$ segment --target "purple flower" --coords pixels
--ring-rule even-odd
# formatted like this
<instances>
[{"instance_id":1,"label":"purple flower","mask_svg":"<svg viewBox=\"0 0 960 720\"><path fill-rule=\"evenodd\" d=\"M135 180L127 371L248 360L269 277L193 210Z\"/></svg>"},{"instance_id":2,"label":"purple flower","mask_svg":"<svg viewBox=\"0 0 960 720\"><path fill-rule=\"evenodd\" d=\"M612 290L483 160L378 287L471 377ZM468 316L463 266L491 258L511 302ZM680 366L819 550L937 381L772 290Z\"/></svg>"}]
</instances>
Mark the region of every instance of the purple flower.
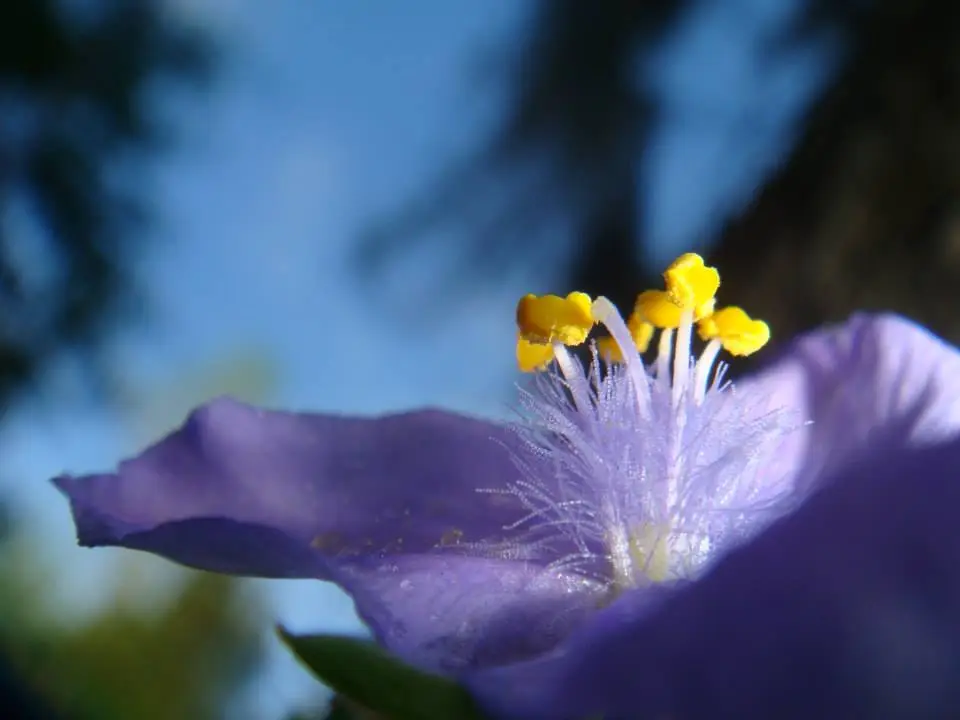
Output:
<instances>
[{"instance_id":1,"label":"purple flower","mask_svg":"<svg viewBox=\"0 0 960 720\"><path fill-rule=\"evenodd\" d=\"M631 592L591 618L558 651L538 660L477 672L468 682L492 717L537 720L657 718L953 718L960 704L960 537L956 518L960 503L960 440L931 448L878 454L850 465L791 515L780 520L752 542L730 553L697 582L658 597Z\"/></svg>"},{"instance_id":2,"label":"purple flower","mask_svg":"<svg viewBox=\"0 0 960 720\"><path fill-rule=\"evenodd\" d=\"M667 290L644 293L626 324L604 297L524 298L518 310L518 358L525 369L546 368L522 397L523 417L513 425L494 424L433 410L369 419L265 411L224 399L195 410L184 426L111 474L56 478L56 485L69 497L81 545L116 545L153 552L187 565L233 574L328 579L345 589L380 643L421 667L474 678L474 687L499 713L498 685L506 702L544 704L537 688L560 697L557 682L580 688L565 673L588 675L573 659L599 653L623 630L654 633L641 618L681 612L748 553L776 559L783 528L815 511L812 497L832 478L878 453L904 452L954 437L960 424L960 354L921 328L894 316L861 316L801 338L763 372L734 386L723 381L717 353L745 354L765 344L770 330L734 307L715 311L716 272L689 254L667 269ZM609 329L586 370L565 347L583 343L596 323ZM640 360L655 326L661 329L657 358L648 365ZM618 700L612 690L578 695L584 703ZM694 328L707 343L699 359L690 356ZM795 545L784 539L782 565L794 562ZM672 630L664 629L657 649L668 655ZM746 574L738 580L745 588L757 579ZM832 554L824 548L818 556L829 565Z\"/></svg>"}]
</instances>

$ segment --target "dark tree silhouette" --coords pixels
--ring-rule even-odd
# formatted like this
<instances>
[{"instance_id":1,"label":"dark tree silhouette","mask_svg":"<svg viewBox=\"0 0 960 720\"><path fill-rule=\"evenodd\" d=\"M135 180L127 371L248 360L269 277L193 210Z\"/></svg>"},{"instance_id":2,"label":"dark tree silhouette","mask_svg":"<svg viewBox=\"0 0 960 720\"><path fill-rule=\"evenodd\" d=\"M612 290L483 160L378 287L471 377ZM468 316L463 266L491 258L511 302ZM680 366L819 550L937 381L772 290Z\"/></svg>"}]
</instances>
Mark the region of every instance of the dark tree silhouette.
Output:
<instances>
[{"instance_id":1,"label":"dark tree silhouette","mask_svg":"<svg viewBox=\"0 0 960 720\"><path fill-rule=\"evenodd\" d=\"M775 340L862 309L893 309L917 319L950 339L960 340L954 307L960 293L960 236L958 232L960 97L958 89L960 6L948 0L807 0L785 31L776 35L770 54L828 40L840 48L832 76L801 118L799 135L776 168L757 189L753 201L720 224L713 237L690 239L689 246L706 247L724 275L722 302L738 303L771 322ZM649 281L656 270L641 265L643 238L638 229L638 172L652 125L660 119L653 97L638 80L637 68L689 7L685 0L611 0L601 3L542 1L523 43L514 95L502 133L463 168L442 179L443 193L426 194L428 200L411 205L416 211L390 219L365 243L363 259L380 259L446 221L461 218L471 271L477 259L502 272L508 256L565 270L567 286L610 295L621 305L629 305L637 288ZM571 246L558 246L547 220L556 218L575 235ZM476 189L484 185L505 188L486 217L475 210L490 198ZM531 188L518 183L518 165L529 176L549 179Z\"/></svg>"},{"instance_id":2,"label":"dark tree silhouette","mask_svg":"<svg viewBox=\"0 0 960 720\"><path fill-rule=\"evenodd\" d=\"M138 187L138 167L168 139L150 95L160 82L202 81L210 75L212 48L197 34L170 23L156 1L67 3L54 0L6 0L0 4L0 408L19 390L29 385L48 362L66 350L88 357L95 343L128 296L127 267L143 235L146 205Z\"/></svg>"},{"instance_id":3,"label":"dark tree silhouette","mask_svg":"<svg viewBox=\"0 0 960 720\"><path fill-rule=\"evenodd\" d=\"M842 39L845 53L838 73L805 118L804 129L790 154L745 210L722 227L712 257L724 268L724 298L762 311L782 338L861 309L896 309L953 340L960 341L960 326L955 309L960 296L960 50L956 40L960 31L960 4L931 0L828 3L813 2L795 36L804 39L829 32Z\"/></svg>"},{"instance_id":4,"label":"dark tree silhouette","mask_svg":"<svg viewBox=\"0 0 960 720\"><path fill-rule=\"evenodd\" d=\"M32 387L52 360L72 352L92 366L98 343L121 307L129 306L129 265L142 238L148 207L139 190L137 173L151 154L162 147L168 138L150 97L159 82L177 83L203 81L209 77L213 58L211 48L198 34L168 22L161 3L153 0L68 2L57 0L4 0L0 5L0 407L4 412L19 393ZM62 718L36 692L39 683L25 681L21 664L0 657L0 705L8 718ZM43 677L44 684L56 684L65 667Z\"/></svg>"},{"instance_id":5,"label":"dark tree silhouette","mask_svg":"<svg viewBox=\"0 0 960 720\"><path fill-rule=\"evenodd\" d=\"M532 262L553 274L565 274L577 289L606 295L618 302L631 303L643 273L639 254L637 188L647 137L658 118L647 79L639 69L686 9L688 0L609 0L592 4L578 0L554 0L540 3L529 22L526 38L515 60L515 81L504 120L491 144L451 169L422 195L376 226L360 245L364 270L376 272L409 242L430 238L440 229L461 232L466 247L464 269L480 277L497 277L515 262Z\"/></svg>"}]
</instances>

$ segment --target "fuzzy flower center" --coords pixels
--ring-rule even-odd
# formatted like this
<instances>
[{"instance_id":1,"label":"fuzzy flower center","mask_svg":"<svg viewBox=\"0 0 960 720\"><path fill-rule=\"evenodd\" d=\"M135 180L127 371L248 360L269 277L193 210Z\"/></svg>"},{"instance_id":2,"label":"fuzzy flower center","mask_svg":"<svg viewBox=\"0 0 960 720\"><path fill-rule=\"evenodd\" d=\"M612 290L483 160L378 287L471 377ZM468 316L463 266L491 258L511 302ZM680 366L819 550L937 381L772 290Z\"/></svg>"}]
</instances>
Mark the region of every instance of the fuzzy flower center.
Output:
<instances>
[{"instance_id":1,"label":"fuzzy flower center","mask_svg":"<svg viewBox=\"0 0 960 720\"><path fill-rule=\"evenodd\" d=\"M784 433L796 427L785 420L785 412L767 409L758 399L741 396L730 383L723 383L724 365L717 360L722 349L734 356L748 355L762 348L770 338L769 326L736 307L715 309L720 274L696 254L684 254L664 272L665 289L642 292L626 322L609 299L574 292L565 297L526 295L517 306L517 359L521 370L537 373L538 392L525 393L523 400L530 418L519 430L530 452L518 459L526 478L510 490L530 512L516 527L525 533L512 552L548 559L551 568L575 570L616 590L691 577L723 547L750 534L769 519L786 483L764 474L765 461L775 452ZM597 325L609 334L591 342L592 361L587 368L567 348L584 344ZM654 360L647 365L642 358L659 330ZM697 357L692 351L694 330L705 344Z\"/></svg>"}]
</instances>

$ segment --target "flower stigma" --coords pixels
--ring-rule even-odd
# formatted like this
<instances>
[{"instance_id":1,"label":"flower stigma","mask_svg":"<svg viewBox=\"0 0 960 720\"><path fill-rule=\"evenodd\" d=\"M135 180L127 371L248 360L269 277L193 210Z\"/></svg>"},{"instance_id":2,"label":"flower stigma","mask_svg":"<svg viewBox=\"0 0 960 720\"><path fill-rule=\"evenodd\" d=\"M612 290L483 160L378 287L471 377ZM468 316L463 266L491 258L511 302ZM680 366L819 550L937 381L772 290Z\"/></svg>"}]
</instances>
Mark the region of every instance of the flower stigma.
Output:
<instances>
[{"instance_id":1,"label":"flower stigma","mask_svg":"<svg viewBox=\"0 0 960 720\"><path fill-rule=\"evenodd\" d=\"M514 456L524 478L505 492L518 498L527 514L507 531L516 531L518 539L497 545L501 554L542 562L548 570L572 572L596 582L614 594L625 589L691 578L730 544L745 539L775 517L775 507L790 485L786 477L770 477L769 462L784 435L800 425L787 419L787 411L724 381L725 364L717 361L721 351L742 357L760 350L770 339L770 328L738 307L715 308L721 276L697 254L687 253L675 260L663 273L664 289L641 292L626 322L610 300L577 292L566 295L524 296L517 305L517 362L522 371L534 374L534 388L520 395L525 417L517 426L523 449ZM568 348L583 345L598 325L607 335L589 341L591 360L586 367ZM647 364L642 357L660 331L654 359ZM698 356L693 353L694 331L704 344Z\"/></svg>"}]
</instances>

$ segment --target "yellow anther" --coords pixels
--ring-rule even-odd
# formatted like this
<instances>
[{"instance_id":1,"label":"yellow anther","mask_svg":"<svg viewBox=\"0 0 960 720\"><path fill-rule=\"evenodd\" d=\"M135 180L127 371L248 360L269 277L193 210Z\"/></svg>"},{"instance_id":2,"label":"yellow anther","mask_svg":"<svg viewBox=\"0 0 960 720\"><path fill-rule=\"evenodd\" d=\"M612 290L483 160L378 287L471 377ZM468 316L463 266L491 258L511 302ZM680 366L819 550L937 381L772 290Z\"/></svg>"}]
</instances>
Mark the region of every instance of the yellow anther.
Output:
<instances>
[{"instance_id":1,"label":"yellow anther","mask_svg":"<svg viewBox=\"0 0 960 720\"><path fill-rule=\"evenodd\" d=\"M612 337L608 336L597 338L597 350L600 356L605 359L608 363L623 363L623 356L620 347Z\"/></svg>"},{"instance_id":2,"label":"yellow anther","mask_svg":"<svg viewBox=\"0 0 960 720\"><path fill-rule=\"evenodd\" d=\"M655 330L654 326L645 320L641 314L633 312L628 320L628 328L639 352L642 353L648 349Z\"/></svg>"},{"instance_id":3,"label":"yellow anther","mask_svg":"<svg viewBox=\"0 0 960 720\"><path fill-rule=\"evenodd\" d=\"M585 341L594 324L591 308L592 300L589 295L579 292L572 292L564 298L554 295L537 296L530 294L523 297L517 305L516 320L522 338L534 344L546 344L557 342L567 345L579 345Z\"/></svg>"},{"instance_id":4,"label":"yellow anther","mask_svg":"<svg viewBox=\"0 0 960 720\"><path fill-rule=\"evenodd\" d=\"M686 253L677 258L666 270L663 275L667 292L671 301L685 310L696 310L712 300L716 295L720 282L719 274L716 268L705 265L703 258L695 253Z\"/></svg>"},{"instance_id":5,"label":"yellow anther","mask_svg":"<svg viewBox=\"0 0 960 720\"><path fill-rule=\"evenodd\" d=\"M684 313L693 310L693 320L698 321L709 316L713 311L715 304L715 300L712 296L704 302L692 308L681 306L675 303L668 292L655 290L650 290L642 293L638 296L635 307L635 312L642 316L651 326L663 329L678 328L683 319Z\"/></svg>"},{"instance_id":6,"label":"yellow anther","mask_svg":"<svg viewBox=\"0 0 960 720\"><path fill-rule=\"evenodd\" d=\"M681 256L670 265L664 273L665 291L652 290L641 293L637 299L635 309L649 324L662 329L677 328L683 320L685 313L690 313L694 321L698 321L712 314L715 304L715 297L720 282L718 270L705 265L701 256L693 253L688 253Z\"/></svg>"},{"instance_id":7,"label":"yellow anther","mask_svg":"<svg viewBox=\"0 0 960 720\"><path fill-rule=\"evenodd\" d=\"M518 365L521 371L526 372L532 372L545 369L553 359L554 355L552 344L544 344L532 343L526 340L522 336L518 336L516 352Z\"/></svg>"},{"instance_id":8,"label":"yellow anther","mask_svg":"<svg viewBox=\"0 0 960 720\"><path fill-rule=\"evenodd\" d=\"M652 339L655 329L650 323L646 322L639 313L633 312L626 323L638 352L643 353L647 350ZM623 363L623 357L621 349L612 337L607 336L597 339L597 346L599 354L611 363L616 362Z\"/></svg>"},{"instance_id":9,"label":"yellow anther","mask_svg":"<svg viewBox=\"0 0 960 720\"><path fill-rule=\"evenodd\" d=\"M762 348L770 340L770 328L764 321L751 319L748 314L739 307L730 306L721 309L700 321L698 328L700 337L704 340L718 339L726 351L735 356L747 356Z\"/></svg>"}]
</instances>

